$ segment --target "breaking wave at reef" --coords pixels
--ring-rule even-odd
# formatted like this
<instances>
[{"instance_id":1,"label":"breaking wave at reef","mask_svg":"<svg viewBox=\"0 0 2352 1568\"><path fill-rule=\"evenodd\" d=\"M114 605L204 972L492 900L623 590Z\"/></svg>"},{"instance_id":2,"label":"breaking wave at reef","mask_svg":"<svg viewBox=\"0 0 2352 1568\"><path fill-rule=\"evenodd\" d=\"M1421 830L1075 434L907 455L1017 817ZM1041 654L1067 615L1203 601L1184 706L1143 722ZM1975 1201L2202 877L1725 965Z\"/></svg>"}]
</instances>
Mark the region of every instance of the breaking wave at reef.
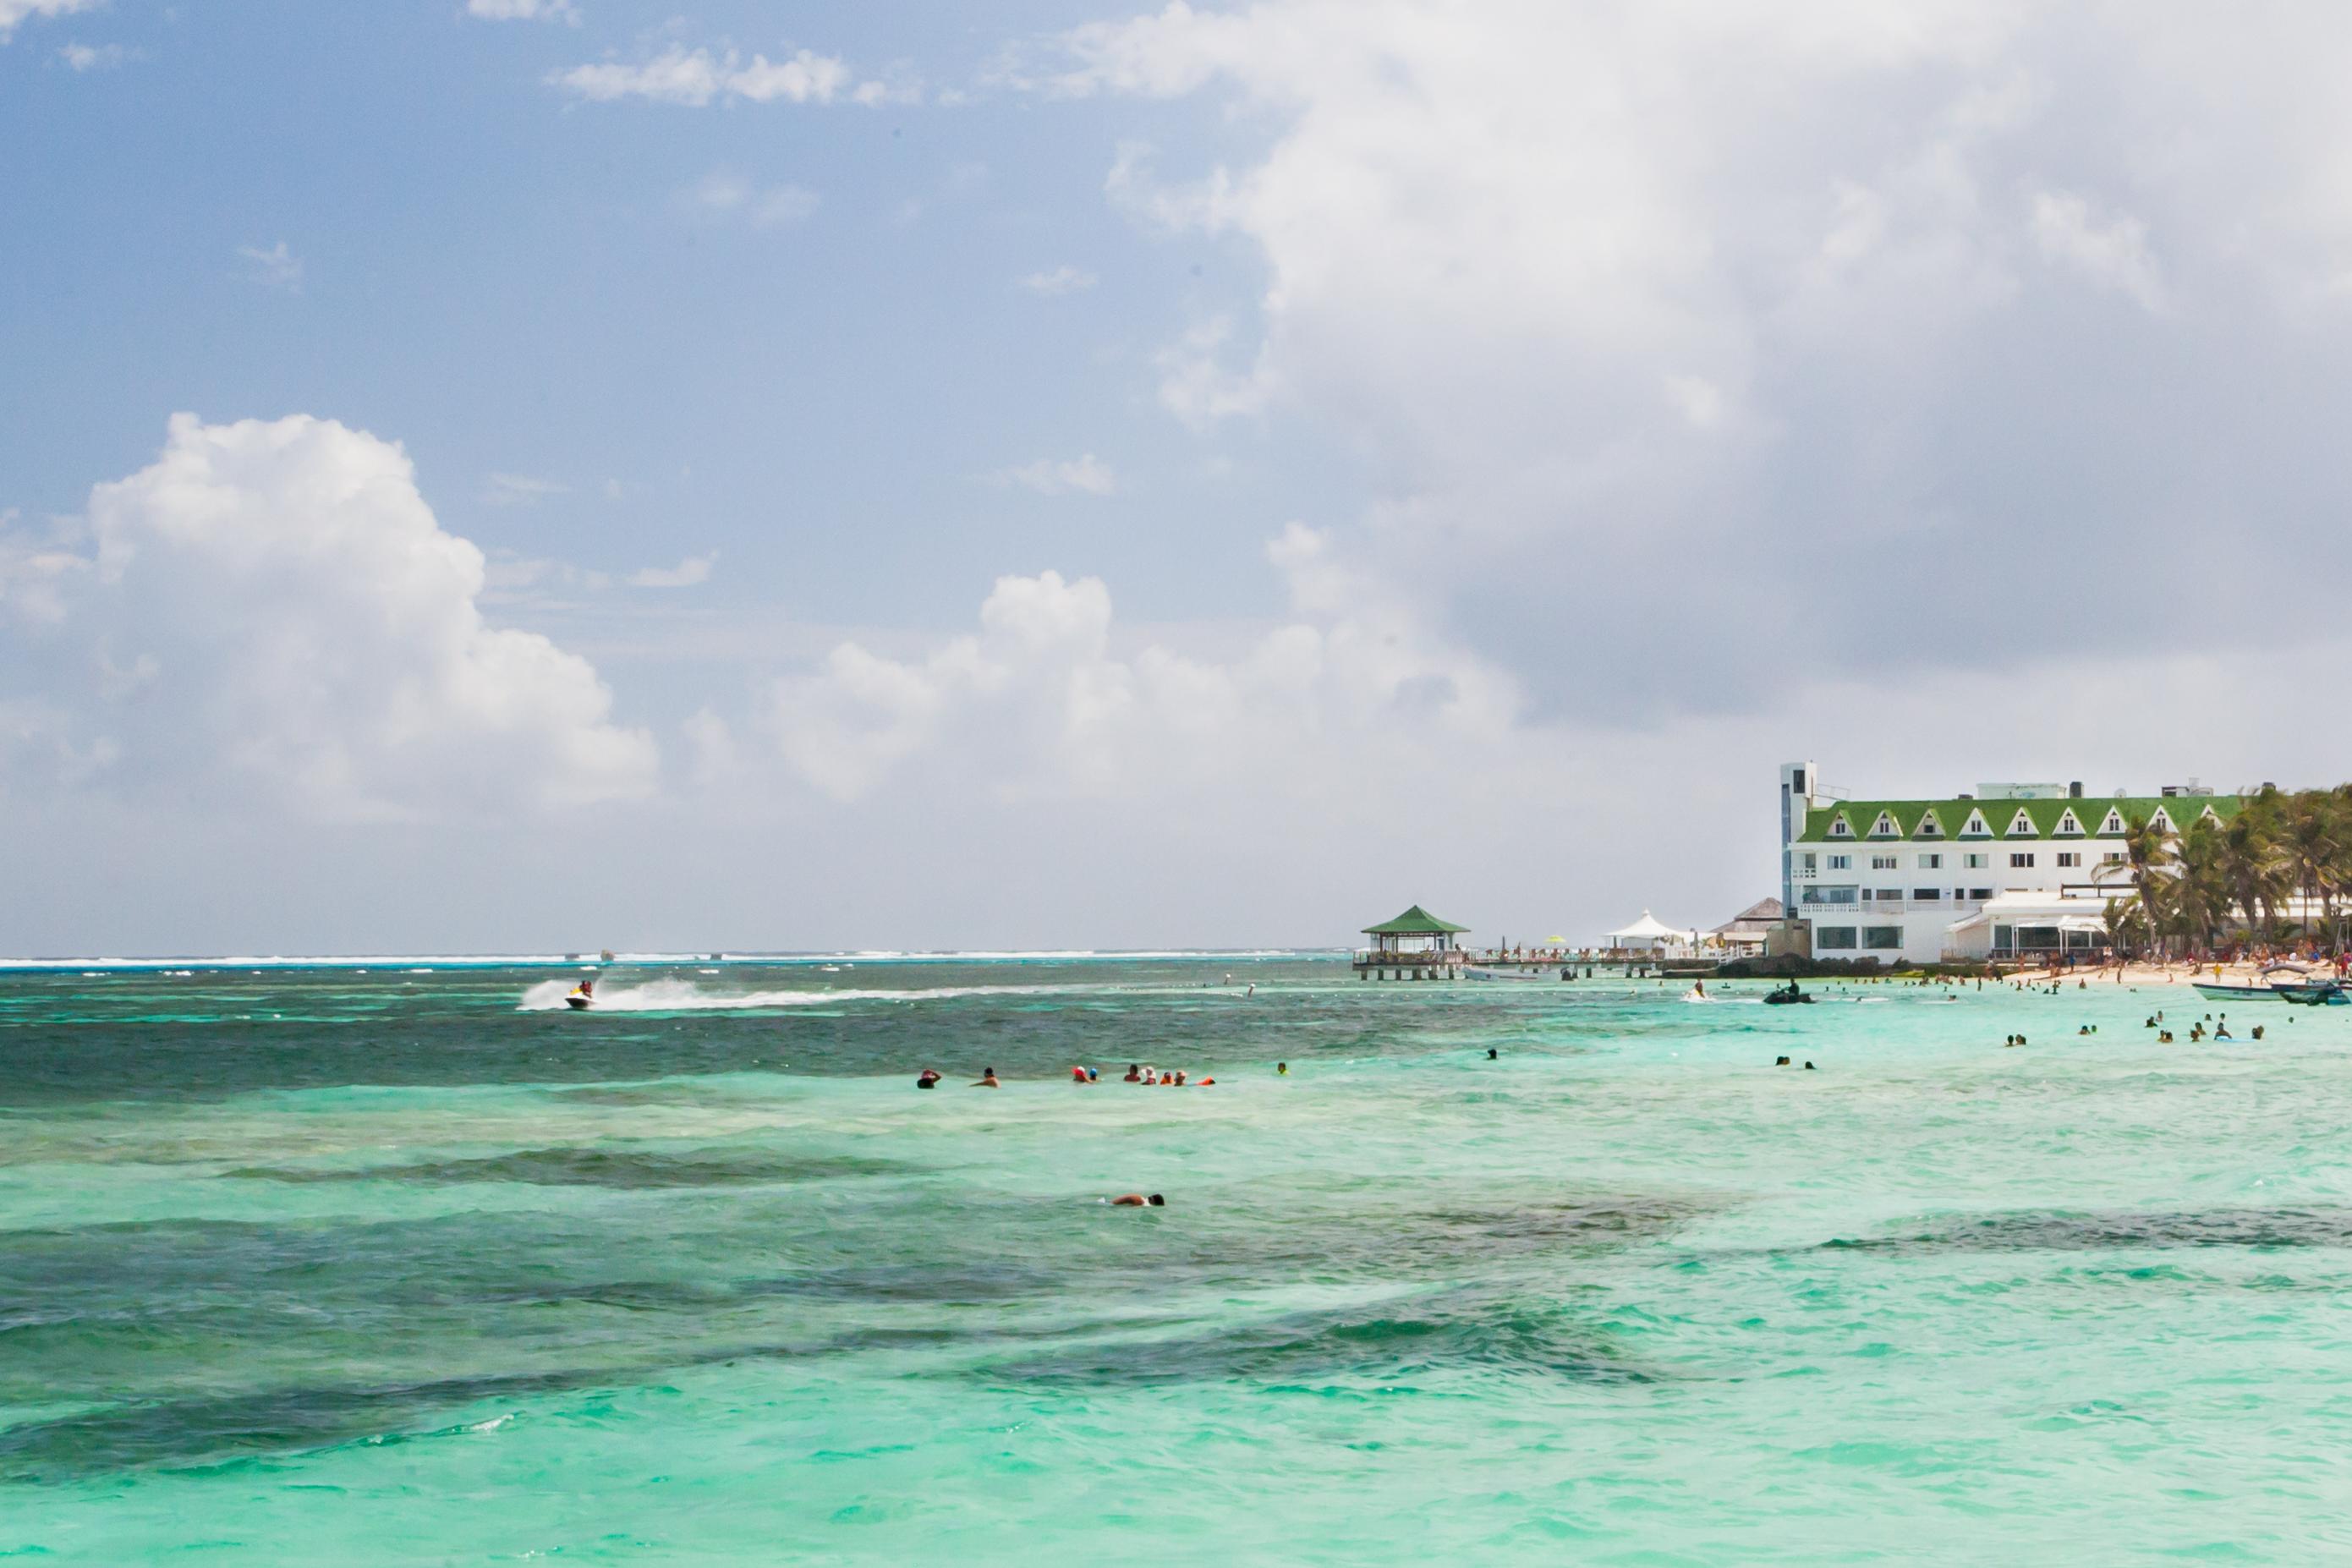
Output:
<instances>
[{"instance_id":1,"label":"breaking wave at reef","mask_svg":"<svg viewBox=\"0 0 2352 1568\"><path fill-rule=\"evenodd\" d=\"M1136 987L1095 985L970 985L886 989L813 988L785 990L710 991L690 981L662 979L632 985L600 985L594 994L593 1011L601 1013L752 1010L831 1005L853 1002L925 1002L975 996L1026 996L1135 992ZM563 1010L572 984L564 979L534 984L524 992L517 1010L526 1012Z\"/></svg>"}]
</instances>

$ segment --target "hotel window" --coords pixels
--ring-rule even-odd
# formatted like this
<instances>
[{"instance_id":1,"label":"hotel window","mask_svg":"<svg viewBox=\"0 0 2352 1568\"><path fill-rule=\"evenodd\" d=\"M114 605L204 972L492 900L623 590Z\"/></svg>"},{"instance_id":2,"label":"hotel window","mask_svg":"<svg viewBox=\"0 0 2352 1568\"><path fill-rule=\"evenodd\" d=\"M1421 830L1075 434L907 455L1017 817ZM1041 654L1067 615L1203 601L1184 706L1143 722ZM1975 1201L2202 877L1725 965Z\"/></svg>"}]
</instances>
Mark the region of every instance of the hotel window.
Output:
<instances>
[{"instance_id":1,"label":"hotel window","mask_svg":"<svg viewBox=\"0 0 2352 1568\"><path fill-rule=\"evenodd\" d=\"M1892 870L1897 868L1897 858L1891 855L1874 855L1872 858L1872 870Z\"/></svg>"},{"instance_id":2,"label":"hotel window","mask_svg":"<svg viewBox=\"0 0 2352 1568\"><path fill-rule=\"evenodd\" d=\"M2079 868L2083 862L2080 852L2062 851L2057 853L2057 866L2062 868Z\"/></svg>"},{"instance_id":3,"label":"hotel window","mask_svg":"<svg viewBox=\"0 0 2352 1568\"><path fill-rule=\"evenodd\" d=\"M1968 853L1964 858L1965 868L1990 868L1990 855L1985 852Z\"/></svg>"},{"instance_id":4,"label":"hotel window","mask_svg":"<svg viewBox=\"0 0 2352 1568\"><path fill-rule=\"evenodd\" d=\"M1969 890L1969 895L1971 901L1988 901L1994 896L1990 888L1973 888Z\"/></svg>"},{"instance_id":5,"label":"hotel window","mask_svg":"<svg viewBox=\"0 0 2352 1568\"><path fill-rule=\"evenodd\" d=\"M1902 947L1902 931L1899 926L1874 926L1863 929L1863 947L1874 950L1895 950Z\"/></svg>"},{"instance_id":6,"label":"hotel window","mask_svg":"<svg viewBox=\"0 0 2352 1568\"><path fill-rule=\"evenodd\" d=\"M2012 868L2032 868L2035 864L2035 855L2031 852L2011 852L2010 858L2010 864Z\"/></svg>"},{"instance_id":7,"label":"hotel window","mask_svg":"<svg viewBox=\"0 0 2352 1568\"><path fill-rule=\"evenodd\" d=\"M1914 888L1911 896L1915 900L1939 901L1944 895L1939 888Z\"/></svg>"},{"instance_id":8,"label":"hotel window","mask_svg":"<svg viewBox=\"0 0 2352 1568\"><path fill-rule=\"evenodd\" d=\"M2102 853L2102 863L2109 865L2123 864L2126 859L2126 852L2121 850L2106 850Z\"/></svg>"},{"instance_id":9,"label":"hotel window","mask_svg":"<svg viewBox=\"0 0 2352 1568\"><path fill-rule=\"evenodd\" d=\"M1803 854L1801 858L1801 868L1808 873L1814 872L1817 868L1818 858L1816 854L1809 852Z\"/></svg>"},{"instance_id":10,"label":"hotel window","mask_svg":"<svg viewBox=\"0 0 2352 1568\"><path fill-rule=\"evenodd\" d=\"M1817 927L1815 932L1815 945L1818 950L1853 950L1856 946L1856 927Z\"/></svg>"},{"instance_id":11,"label":"hotel window","mask_svg":"<svg viewBox=\"0 0 2352 1568\"><path fill-rule=\"evenodd\" d=\"M1917 867L1921 869L1940 869L1943 865L1943 856L1939 853L1922 853L1917 858Z\"/></svg>"},{"instance_id":12,"label":"hotel window","mask_svg":"<svg viewBox=\"0 0 2352 1568\"><path fill-rule=\"evenodd\" d=\"M1828 868L1832 870L1846 870L1851 868L1852 856L1832 854L1828 857Z\"/></svg>"}]
</instances>

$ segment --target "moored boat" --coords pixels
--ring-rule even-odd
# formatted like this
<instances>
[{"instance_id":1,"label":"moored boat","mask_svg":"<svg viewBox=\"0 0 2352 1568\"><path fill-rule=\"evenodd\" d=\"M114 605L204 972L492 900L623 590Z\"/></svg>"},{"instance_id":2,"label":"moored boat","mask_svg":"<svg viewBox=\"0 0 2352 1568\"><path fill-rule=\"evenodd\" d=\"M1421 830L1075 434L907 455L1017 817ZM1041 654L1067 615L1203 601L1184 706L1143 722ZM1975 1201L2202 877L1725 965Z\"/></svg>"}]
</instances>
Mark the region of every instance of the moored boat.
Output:
<instances>
[{"instance_id":1,"label":"moored boat","mask_svg":"<svg viewBox=\"0 0 2352 1568\"><path fill-rule=\"evenodd\" d=\"M2272 984L2231 984L2213 982L2196 982L2193 988L2201 995L2210 999L2227 1001L2269 1000L2277 998L2284 987Z\"/></svg>"}]
</instances>

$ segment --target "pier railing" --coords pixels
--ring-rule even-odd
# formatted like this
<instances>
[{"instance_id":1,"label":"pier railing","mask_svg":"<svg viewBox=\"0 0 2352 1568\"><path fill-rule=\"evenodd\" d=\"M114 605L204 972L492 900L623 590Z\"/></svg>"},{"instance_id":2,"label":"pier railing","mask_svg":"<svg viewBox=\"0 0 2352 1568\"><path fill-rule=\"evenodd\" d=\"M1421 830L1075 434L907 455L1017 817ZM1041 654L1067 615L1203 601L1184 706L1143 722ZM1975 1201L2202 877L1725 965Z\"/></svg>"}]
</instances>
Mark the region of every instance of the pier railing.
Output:
<instances>
[{"instance_id":1,"label":"pier railing","mask_svg":"<svg viewBox=\"0 0 2352 1568\"><path fill-rule=\"evenodd\" d=\"M1455 949L1391 952L1375 949L1357 949L1350 954L1356 966L1392 968L1529 967L1571 964L1618 965L1726 960L1739 955L1742 950L1672 944L1654 948L1549 948Z\"/></svg>"}]
</instances>

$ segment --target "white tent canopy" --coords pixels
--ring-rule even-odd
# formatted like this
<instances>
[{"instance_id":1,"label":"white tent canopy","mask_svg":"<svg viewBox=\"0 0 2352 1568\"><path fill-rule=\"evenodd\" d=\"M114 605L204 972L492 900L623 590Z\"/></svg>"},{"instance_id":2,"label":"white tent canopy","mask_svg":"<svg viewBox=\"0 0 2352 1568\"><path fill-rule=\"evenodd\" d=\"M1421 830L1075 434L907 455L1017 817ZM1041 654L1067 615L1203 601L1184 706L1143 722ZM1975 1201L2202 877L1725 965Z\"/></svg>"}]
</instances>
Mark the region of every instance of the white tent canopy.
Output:
<instances>
[{"instance_id":1,"label":"white tent canopy","mask_svg":"<svg viewBox=\"0 0 2352 1568\"><path fill-rule=\"evenodd\" d=\"M1617 945L1642 944L1670 941L1687 941L1692 933L1667 926L1658 921L1646 908L1639 920L1627 927L1607 933L1612 942Z\"/></svg>"}]
</instances>

